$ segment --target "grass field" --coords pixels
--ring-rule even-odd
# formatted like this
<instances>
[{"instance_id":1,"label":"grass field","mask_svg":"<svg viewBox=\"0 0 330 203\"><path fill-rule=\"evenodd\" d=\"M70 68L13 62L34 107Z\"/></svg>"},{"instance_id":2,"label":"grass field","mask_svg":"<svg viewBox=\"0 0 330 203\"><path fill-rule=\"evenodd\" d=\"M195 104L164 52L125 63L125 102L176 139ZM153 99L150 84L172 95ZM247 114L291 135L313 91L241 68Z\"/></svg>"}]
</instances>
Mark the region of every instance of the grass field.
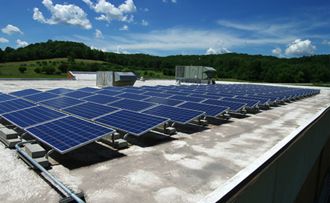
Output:
<instances>
[{"instance_id":1,"label":"grass field","mask_svg":"<svg viewBox=\"0 0 330 203\"><path fill-rule=\"evenodd\" d=\"M0 78L60 78L62 79L66 77L66 74L61 73L57 70L58 73L50 75L42 73L36 73L34 70L38 67L40 68L39 64L43 62L43 61L47 61L47 63L55 63L66 62L68 58L56 58L56 59L34 60L32 61L16 62L0 63ZM75 59L76 63L105 63L102 61L89 60L81 59ZM27 68L26 72L22 73L19 71L19 67L20 67L23 66Z\"/></svg>"}]
</instances>

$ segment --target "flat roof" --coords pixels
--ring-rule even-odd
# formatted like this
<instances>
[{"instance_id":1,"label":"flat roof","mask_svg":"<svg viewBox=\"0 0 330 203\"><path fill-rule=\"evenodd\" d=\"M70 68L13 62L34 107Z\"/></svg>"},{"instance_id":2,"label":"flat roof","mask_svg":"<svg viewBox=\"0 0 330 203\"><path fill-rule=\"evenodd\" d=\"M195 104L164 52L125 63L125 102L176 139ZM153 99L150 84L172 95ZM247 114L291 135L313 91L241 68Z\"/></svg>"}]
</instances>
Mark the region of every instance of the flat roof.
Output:
<instances>
[{"instance_id":1,"label":"flat roof","mask_svg":"<svg viewBox=\"0 0 330 203\"><path fill-rule=\"evenodd\" d=\"M87 202L106 202L110 200L114 202L194 202L199 201L218 188L225 185L226 181L233 177L248 166L306 122L321 110L330 105L330 88L321 88L321 94L297 101L255 114L249 114L249 117L241 119L231 117L230 122L224 123L215 122L202 130L192 126L178 126L179 133L171 137L165 137L150 133L140 138L129 137L129 141L134 144L127 149L117 151L102 143L94 143L72 152L65 156L56 155L55 159L63 165L56 165L49 171L75 191L84 191ZM22 161L16 158L16 151L0 147L0 198L7 201L42 202L56 202L60 198L57 192L52 188ZM73 81L39 80L35 81L17 80L1 80L0 87L0 92L9 92L29 88L44 90L62 87L75 89L88 86L95 87L95 81ZM138 80L135 86L150 85L175 85L175 80L148 80L144 82Z\"/></svg>"}]
</instances>

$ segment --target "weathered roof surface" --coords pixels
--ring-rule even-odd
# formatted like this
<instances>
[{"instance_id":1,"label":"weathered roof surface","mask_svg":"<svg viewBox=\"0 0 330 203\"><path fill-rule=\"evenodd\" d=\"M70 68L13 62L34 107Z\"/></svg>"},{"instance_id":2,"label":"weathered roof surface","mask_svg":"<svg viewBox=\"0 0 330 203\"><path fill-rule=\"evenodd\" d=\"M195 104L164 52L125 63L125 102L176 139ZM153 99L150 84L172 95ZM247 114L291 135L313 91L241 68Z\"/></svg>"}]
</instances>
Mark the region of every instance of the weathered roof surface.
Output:
<instances>
[{"instance_id":1,"label":"weathered roof surface","mask_svg":"<svg viewBox=\"0 0 330 203\"><path fill-rule=\"evenodd\" d=\"M201 199L214 190L222 185L229 179L246 167L288 135L320 110L330 105L330 89L322 88L321 94L262 112L243 119L232 119L227 123L214 123L207 129L201 130L192 126L179 128L180 133L170 138L149 134L142 139L130 138L130 142L136 144L125 150L116 151L102 144L92 144L71 153L69 157L56 157L64 165L56 165L50 171L75 190L83 190L88 202L157 202L195 202ZM15 151L0 147L0 199L11 202L21 201L28 202L56 202L59 198L58 194L52 189L33 171L28 169L26 165L20 160L16 159ZM43 90L57 87L78 88L88 86L95 86L95 81L1 81L0 86L0 91L5 92L28 88L39 88ZM136 85L165 85L174 84L174 81L161 80L151 80L145 82L137 81Z\"/></svg>"}]
</instances>

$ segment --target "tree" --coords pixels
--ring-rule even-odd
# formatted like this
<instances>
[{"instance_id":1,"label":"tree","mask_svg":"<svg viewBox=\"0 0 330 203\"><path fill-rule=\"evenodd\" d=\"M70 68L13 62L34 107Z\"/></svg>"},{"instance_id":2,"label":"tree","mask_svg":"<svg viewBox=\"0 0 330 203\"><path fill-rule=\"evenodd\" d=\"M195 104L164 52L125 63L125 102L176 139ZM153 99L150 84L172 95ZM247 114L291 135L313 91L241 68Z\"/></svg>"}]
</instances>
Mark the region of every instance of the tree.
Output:
<instances>
[{"instance_id":1,"label":"tree","mask_svg":"<svg viewBox=\"0 0 330 203\"><path fill-rule=\"evenodd\" d=\"M34 69L34 72L38 74L42 73L41 72L41 69L38 67Z\"/></svg>"},{"instance_id":2,"label":"tree","mask_svg":"<svg viewBox=\"0 0 330 203\"><path fill-rule=\"evenodd\" d=\"M27 68L23 66L19 67L20 74L21 72L22 74L26 72Z\"/></svg>"},{"instance_id":3,"label":"tree","mask_svg":"<svg viewBox=\"0 0 330 203\"><path fill-rule=\"evenodd\" d=\"M58 69L63 73L67 73L68 69L68 65L65 63L63 63L59 65Z\"/></svg>"},{"instance_id":4,"label":"tree","mask_svg":"<svg viewBox=\"0 0 330 203\"><path fill-rule=\"evenodd\" d=\"M49 75L51 75L55 73L56 69L53 67L43 67L42 72L44 72Z\"/></svg>"}]
</instances>

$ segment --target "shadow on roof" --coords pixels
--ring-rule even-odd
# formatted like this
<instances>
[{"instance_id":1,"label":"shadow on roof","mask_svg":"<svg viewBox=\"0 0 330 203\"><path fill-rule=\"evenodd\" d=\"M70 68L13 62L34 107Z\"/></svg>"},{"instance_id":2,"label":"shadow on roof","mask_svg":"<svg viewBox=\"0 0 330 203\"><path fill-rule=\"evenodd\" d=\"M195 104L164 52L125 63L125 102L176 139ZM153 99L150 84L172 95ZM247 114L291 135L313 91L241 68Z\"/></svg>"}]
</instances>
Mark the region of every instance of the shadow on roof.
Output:
<instances>
[{"instance_id":1,"label":"shadow on roof","mask_svg":"<svg viewBox=\"0 0 330 203\"><path fill-rule=\"evenodd\" d=\"M107 146L100 143L93 142L85 146L72 151L66 154L60 154L56 152L53 153L49 156L53 159L58 162L65 167L71 170L103 162L122 157L126 155L119 152Z\"/></svg>"},{"instance_id":2,"label":"shadow on roof","mask_svg":"<svg viewBox=\"0 0 330 203\"><path fill-rule=\"evenodd\" d=\"M142 147L151 147L157 145L162 144L173 141L178 139L162 134L162 133L153 132L149 132L139 137L133 136L129 136L127 137L127 141L133 145L136 145Z\"/></svg>"}]
</instances>

